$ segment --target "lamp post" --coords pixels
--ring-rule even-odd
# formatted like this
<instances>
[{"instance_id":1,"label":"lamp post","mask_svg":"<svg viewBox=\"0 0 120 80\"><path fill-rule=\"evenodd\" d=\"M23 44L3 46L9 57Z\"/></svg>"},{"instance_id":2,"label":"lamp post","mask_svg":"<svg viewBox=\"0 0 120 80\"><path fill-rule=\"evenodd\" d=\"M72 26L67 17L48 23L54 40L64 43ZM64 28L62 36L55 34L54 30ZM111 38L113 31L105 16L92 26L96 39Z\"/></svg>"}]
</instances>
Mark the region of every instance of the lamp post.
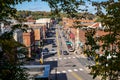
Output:
<instances>
[{"instance_id":1,"label":"lamp post","mask_svg":"<svg viewBox=\"0 0 120 80\"><path fill-rule=\"evenodd\" d=\"M77 47L79 47L79 43L78 45L79 39L79 28L77 28Z\"/></svg>"}]
</instances>

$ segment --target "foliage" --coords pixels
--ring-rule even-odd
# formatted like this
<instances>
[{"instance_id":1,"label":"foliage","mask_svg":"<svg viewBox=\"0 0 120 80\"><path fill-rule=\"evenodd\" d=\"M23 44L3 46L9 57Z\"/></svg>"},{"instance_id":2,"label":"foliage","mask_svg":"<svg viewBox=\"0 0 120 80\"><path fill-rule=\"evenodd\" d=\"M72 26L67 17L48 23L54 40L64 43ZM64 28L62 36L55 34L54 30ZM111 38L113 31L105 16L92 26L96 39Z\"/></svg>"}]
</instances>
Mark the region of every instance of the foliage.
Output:
<instances>
[{"instance_id":1,"label":"foliage","mask_svg":"<svg viewBox=\"0 0 120 80\"><path fill-rule=\"evenodd\" d=\"M101 21L103 27L104 26L105 26L107 30L104 30L109 34L107 34L103 36L98 36L100 37L95 36L95 32L97 32L93 30L87 31L86 36L87 40L86 44L87 48L86 52L88 56L94 56L96 64L92 66L91 67L91 74L93 75L93 79L94 78L100 75L101 76L103 80L109 79L110 80L118 80L120 71L119 63L120 59L120 50L119 52L120 46L120 35L120 19L119 21L120 13L120 0L115 0L99 1L87 0L93 3L91 4L96 7L97 12L96 15L99 16L98 22L99 21ZM64 0L55 0L57 1L51 0L42 0L48 2L50 6L52 9L53 13L60 14L57 12L64 12L69 15L67 16L73 19L74 18L78 19L79 17L76 13L81 10L81 11L83 10L79 9L79 6L85 4L85 1L81 0L68 0L70 1ZM78 23L78 27L82 26L80 25L81 23L80 22L76 22L77 25ZM100 53L101 52L104 54L100 55Z\"/></svg>"},{"instance_id":2,"label":"foliage","mask_svg":"<svg viewBox=\"0 0 120 80\"><path fill-rule=\"evenodd\" d=\"M93 2L93 5L96 5L98 10L98 11L97 15L100 16L101 21L103 25L103 26L107 27L108 30L107 31L108 34L107 34L103 36L98 36L100 37L96 39L95 33L93 36L92 33L90 33L86 36L87 38L87 46L89 47L89 51L86 51L89 56L90 56L92 52L93 54L91 55L95 57L95 60L96 64L90 67L91 69L91 74L93 75L93 79L94 78L98 76L101 76L102 78L102 80L107 80L105 79L114 80L118 80L120 75L119 76L120 70L120 63L119 65L120 57L119 59L120 55L120 50L119 52L120 46L119 48L120 43L119 38L120 38L119 34L120 36L119 30L120 32L120 27L119 29L120 24L118 23L120 23L118 19L119 19L120 13L120 6L119 8L120 3L119 1L111 0L107 0L109 1L99 2L101 3L97 2ZM105 14L101 13L98 13L103 11L101 11L102 7L106 10L106 13ZM98 52L94 51L97 49L95 48L91 48L96 45L99 45L99 48L97 48ZM97 43L95 44L90 44L92 43ZM101 51L102 53L100 56ZM102 45L101 43L102 41ZM99 56L98 54L99 52ZM100 44L97 44L98 43Z\"/></svg>"},{"instance_id":3,"label":"foliage","mask_svg":"<svg viewBox=\"0 0 120 80\"><path fill-rule=\"evenodd\" d=\"M120 68L119 66L120 66L119 62L120 60L120 38L120 26L120 22L119 18L120 14L120 1L118 0L114 0L100 1L96 2L91 0L87 0L86 2L89 1L91 1L93 6L96 6L97 13L96 13L100 18L100 20L104 26L108 28L107 32L109 32L109 33L103 36L98 37L94 36L95 32L94 30L91 30L86 33L87 41L86 45L88 46L87 50L86 52L88 56L94 56L96 64L90 67L91 69L91 74L93 75L93 79L94 78L100 75L100 77L101 75L103 80L109 79L110 80L118 80ZM68 17L76 19L84 17L87 17L85 16L80 17L77 13L77 12L82 11L88 11L85 9L80 9L78 8L82 5L86 5L84 0L41 0L48 3L51 9L52 13L52 14L56 14L59 16L60 16L59 12L61 12L67 14ZM6 70L0 73L3 73L3 75L0 75L0 77L4 77L4 76L8 78L8 73L10 73L10 69L13 69L11 66L14 67L13 65L14 63L16 68L17 64L15 61L15 50L14 48L19 45L12 39L11 34L12 33L6 33L3 38L5 38L3 41L1 37L0 39L0 43L2 50L0 53L1 55L0 61L1 59L1 65L4 65L4 67L8 67L9 64L9 69L3 68L0 66L3 69L0 69L1 70ZM25 1L32 1L30 0L1 0L0 3L1 8L0 11L0 19L2 20L11 17L15 17L14 13L17 12L15 11L17 10L10 6L12 6L16 4L21 3ZM100 48L103 53L102 55L98 55L98 51L100 50ZM10 74L12 75L9 77L12 77L16 74ZM105 13L103 12L102 11L103 8L105 11ZM15 73L14 70L11 72L14 73ZM30 15L27 13L26 13L26 15ZM102 42L102 44L98 44L101 42ZM9 45L12 43L14 45ZM6 59L3 57L8 57ZM44 14L39 14L42 15ZM77 23L80 24L82 23ZM22 17L24 17L23 15ZM14 80L13 78L12 80ZM7 56L6 55L7 53Z\"/></svg>"},{"instance_id":4,"label":"foliage","mask_svg":"<svg viewBox=\"0 0 120 80\"><path fill-rule=\"evenodd\" d=\"M16 17L17 16L19 18L24 19L31 16L32 18L36 20L36 19L43 18L51 18L52 16L51 17L51 12L39 11L26 11L22 10L24 11L17 11Z\"/></svg>"},{"instance_id":5,"label":"foliage","mask_svg":"<svg viewBox=\"0 0 120 80\"><path fill-rule=\"evenodd\" d=\"M20 67L21 63L19 61L17 57L17 52L20 52L16 49L19 47L25 47L25 46L15 41L13 37L13 34L16 29L23 29L21 30L25 31L27 27L27 25L18 24L16 25L10 25L13 27L9 28L10 29L6 32L1 34L0 32L0 80L27 80L27 76L28 76L24 69L21 69ZM16 14L16 10L13 6L19 3L21 3L25 1L32 1L30 0L0 0L0 22L7 24L6 23L8 24L7 19L15 18L16 17L15 12Z\"/></svg>"},{"instance_id":6,"label":"foliage","mask_svg":"<svg viewBox=\"0 0 120 80\"><path fill-rule=\"evenodd\" d=\"M14 8L14 5L21 3L25 1L32 1L30 0L0 0L0 19L3 20L4 19L5 20L7 18L11 17L15 17L15 14L17 10Z\"/></svg>"},{"instance_id":7,"label":"foliage","mask_svg":"<svg viewBox=\"0 0 120 80\"><path fill-rule=\"evenodd\" d=\"M11 26L12 30L9 31L4 33L0 36L0 49L1 47L0 54L0 74L1 72L0 77L0 79L3 80L27 80L27 75L24 70L25 69L21 69L20 67L21 63L19 61L17 56L17 52L21 52L21 50L17 50L17 48L21 47L25 47L25 46L17 42L13 39L13 35L14 31L15 30L22 27L19 26L21 25L16 25L12 27ZM22 52L23 54L23 51Z\"/></svg>"},{"instance_id":8,"label":"foliage","mask_svg":"<svg viewBox=\"0 0 120 80\"><path fill-rule=\"evenodd\" d=\"M76 12L78 12L80 10L85 10L83 9L79 9L80 4L81 5L84 5L84 1L82 0L78 1L80 0L41 0L47 2L49 5L51 9L51 12L55 15L59 15L60 16L59 12L62 12L66 14L69 14L68 17L72 17L72 18L76 16Z\"/></svg>"}]
</instances>

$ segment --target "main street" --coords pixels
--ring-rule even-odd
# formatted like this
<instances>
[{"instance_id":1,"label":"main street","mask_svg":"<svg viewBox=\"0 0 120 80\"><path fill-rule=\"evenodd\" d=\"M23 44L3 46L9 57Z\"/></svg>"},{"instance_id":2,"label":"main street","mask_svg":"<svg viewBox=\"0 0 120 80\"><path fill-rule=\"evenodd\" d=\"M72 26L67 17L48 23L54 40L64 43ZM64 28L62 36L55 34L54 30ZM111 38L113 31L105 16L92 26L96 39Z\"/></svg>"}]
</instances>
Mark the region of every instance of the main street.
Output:
<instances>
[{"instance_id":1,"label":"main street","mask_svg":"<svg viewBox=\"0 0 120 80\"><path fill-rule=\"evenodd\" d=\"M82 55L73 54L75 53L73 52L69 52L66 45L65 40L63 36L62 32L59 27L60 26L54 26L56 34L55 32L54 36L52 35L53 36L46 39L50 40L54 40L53 41L52 43L54 43L58 46L57 47L52 47L52 44L47 45L45 46L44 47L44 48L48 48L50 50L53 48L57 51L57 54L53 55L49 55L44 58L44 64L50 64L51 68L51 73L50 77L54 80L101 80L97 78L98 79L92 79L92 77L89 73L89 69L87 67L88 65L92 65L95 63L92 61L88 61L86 57ZM69 55L66 55L62 54L64 50L68 51Z\"/></svg>"}]
</instances>

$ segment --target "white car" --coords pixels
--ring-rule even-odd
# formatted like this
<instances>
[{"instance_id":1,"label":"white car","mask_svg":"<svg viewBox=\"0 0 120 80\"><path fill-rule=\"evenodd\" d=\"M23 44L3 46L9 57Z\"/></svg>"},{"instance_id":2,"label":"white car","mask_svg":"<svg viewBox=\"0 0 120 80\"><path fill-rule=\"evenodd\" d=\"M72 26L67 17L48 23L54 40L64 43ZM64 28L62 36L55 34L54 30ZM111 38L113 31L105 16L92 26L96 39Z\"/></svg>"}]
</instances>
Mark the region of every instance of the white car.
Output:
<instances>
[{"instance_id":1,"label":"white car","mask_svg":"<svg viewBox=\"0 0 120 80\"><path fill-rule=\"evenodd\" d=\"M53 49L49 51L50 52L48 53L53 55L57 53L58 52L54 49Z\"/></svg>"}]
</instances>

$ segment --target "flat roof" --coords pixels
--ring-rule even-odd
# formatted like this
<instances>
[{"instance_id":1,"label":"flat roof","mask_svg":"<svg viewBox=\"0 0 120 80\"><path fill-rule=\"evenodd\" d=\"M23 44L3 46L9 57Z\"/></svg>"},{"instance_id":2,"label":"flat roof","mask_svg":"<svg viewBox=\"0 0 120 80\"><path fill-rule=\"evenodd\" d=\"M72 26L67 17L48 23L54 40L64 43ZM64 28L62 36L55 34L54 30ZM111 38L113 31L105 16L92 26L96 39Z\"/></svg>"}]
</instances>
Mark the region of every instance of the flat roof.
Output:
<instances>
[{"instance_id":1,"label":"flat roof","mask_svg":"<svg viewBox=\"0 0 120 80\"><path fill-rule=\"evenodd\" d=\"M27 73L31 75L30 76L34 77L35 78L44 78L49 77L50 69L50 65L23 65L25 66L21 66L21 68L26 68L27 69Z\"/></svg>"}]
</instances>

